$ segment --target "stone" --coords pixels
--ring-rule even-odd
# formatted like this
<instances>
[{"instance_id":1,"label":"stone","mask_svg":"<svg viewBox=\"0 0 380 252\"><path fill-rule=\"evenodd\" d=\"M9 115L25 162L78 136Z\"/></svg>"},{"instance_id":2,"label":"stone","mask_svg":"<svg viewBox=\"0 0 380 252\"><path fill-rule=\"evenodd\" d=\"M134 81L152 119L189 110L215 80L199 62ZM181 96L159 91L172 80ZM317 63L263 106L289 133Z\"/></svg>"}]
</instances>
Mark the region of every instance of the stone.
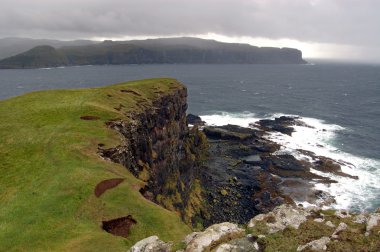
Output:
<instances>
[{"instance_id":1,"label":"stone","mask_svg":"<svg viewBox=\"0 0 380 252\"><path fill-rule=\"evenodd\" d=\"M336 227L331 221L327 221L325 224L330 227L332 228Z\"/></svg>"},{"instance_id":2,"label":"stone","mask_svg":"<svg viewBox=\"0 0 380 252\"><path fill-rule=\"evenodd\" d=\"M306 211L311 212L317 213L318 212L322 209L320 208L322 207L311 205L310 206L304 207ZM322 215L324 214L320 213L321 216L324 216Z\"/></svg>"},{"instance_id":3,"label":"stone","mask_svg":"<svg viewBox=\"0 0 380 252\"><path fill-rule=\"evenodd\" d=\"M319 222L320 223L324 222L324 219L322 218L318 218L314 219L315 222Z\"/></svg>"},{"instance_id":4,"label":"stone","mask_svg":"<svg viewBox=\"0 0 380 252\"><path fill-rule=\"evenodd\" d=\"M253 164L253 165L261 163L262 161L261 157L258 155L251 155L243 158L243 162L249 164Z\"/></svg>"},{"instance_id":5,"label":"stone","mask_svg":"<svg viewBox=\"0 0 380 252\"><path fill-rule=\"evenodd\" d=\"M291 135L293 131L294 133L294 128L289 126L295 125L295 118L287 117L283 116L281 117L273 119L275 120L269 119L265 119L258 121L259 125L265 129L269 130L276 131L280 132L284 134Z\"/></svg>"},{"instance_id":6,"label":"stone","mask_svg":"<svg viewBox=\"0 0 380 252\"><path fill-rule=\"evenodd\" d=\"M189 243L185 251L188 252L201 252L206 250L228 240L244 236L245 232L243 228L239 228L237 224L227 222L223 222L225 223L215 224L209 227L204 231L194 236L194 237Z\"/></svg>"},{"instance_id":7,"label":"stone","mask_svg":"<svg viewBox=\"0 0 380 252\"><path fill-rule=\"evenodd\" d=\"M246 237L248 239L253 239L254 237L254 235L252 234L247 234Z\"/></svg>"},{"instance_id":8,"label":"stone","mask_svg":"<svg viewBox=\"0 0 380 252\"><path fill-rule=\"evenodd\" d=\"M248 224L248 227L254 227L254 223L258 222L259 221L263 221L266 216L266 214L258 214L260 215L256 215L250 222L251 224L252 225ZM255 222L252 222L252 220L255 220Z\"/></svg>"},{"instance_id":9,"label":"stone","mask_svg":"<svg viewBox=\"0 0 380 252\"><path fill-rule=\"evenodd\" d=\"M256 250L259 251L260 248L259 247L258 243L256 242L255 241L253 245Z\"/></svg>"},{"instance_id":10,"label":"stone","mask_svg":"<svg viewBox=\"0 0 380 252\"><path fill-rule=\"evenodd\" d=\"M300 246L298 246L297 251L302 251L305 249L307 249L319 251L323 250L323 251L327 250L327 244L331 241L329 237L323 237L317 240L312 241L304 245Z\"/></svg>"},{"instance_id":11,"label":"stone","mask_svg":"<svg viewBox=\"0 0 380 252\"><path fill-rule=\"evenodd\" d=\"M360 224L363 224L367 222L367 218L364 214L360 214L358 215L353 218L353 222Z\"/></svg>"},{"instance_id":12,"label":"stone","mask_svg":"<svg viewBox=\"0 0 380 252\"><path fill-rule=\"evenodd\" d=\"M225 189L223 189L220 191L221 195L225 196L229 194L228 193Z\"/></svg>"},{"instance_id":13,"label":"stone","mask_svg":"<svg viewBox=\"0 0 380 252\"><path fill-rule=\"evenodd\" d=\"M189 244L195 237L201 233L202 232L194 232L189 234L185 237L184 242L187 244Z\"/></svg>"},{"instance_id":14,"label":"stone","mask_svg":"<svg viewBox=\"0 0 380 252\"><path fill-rule=\"evenodd\" d=\"M269 234L284 230L287 226L291 226L298 229L299 225L307 220L306 218L311 213L302 208L284 204L286 205L277 206L272 212L265 215L260 215L256 216L248 222L248 227L250 228L254 227L256 223L263 220L267 217L270 217L271 221L270 223L266 223L268 230Z\"/></svg>"},{"instance_id":15,"label":"stone","mask_svg":"<svg viewBox=\"0 0 380 252\"><path fill-rule=\"evenodd\" d=\"M172 244L163 242L156 236L150 236L138 242L129 249L128 252L170 252Z\"/></svg>"},{"instance_id":16,"label":"stone","mask_svg":"<svg viewBox=\"0 0 380 252\"><path fill-rule=\"evenodd\" d=\"M238 141L242 141L252 139L256 137L256 133L254 130L234 125L223 125L225 126L220 126L216 127L212 126L206 126L203 128L203 132L205 133L208 138L215 139L225 140Z\"/></svg>"},{"instance_id":17,"label":"stone","mask_svg":"<svg viewBox=\"0 0 380 252\"><path fill-rule=\"evenodd\" d=\"M215 251L216 252L237 252L239 248L237 247L239 246L228 244L223 244L219 246Z\"/></svg>"},{"instance_id":18,"label":"stone","mask_svg":"<svg viewBox=\"0 0 380 252\"><path fill-rule=\"evenodd\" d=\"M341 210L337 210L334 215L340 218L348 218L352 216L347 212L349 211Z\"/></svg>"},{"instance_id":19,"label":"stone","mask_svg":"<svg viewBox=\"0 0 380 252\"><path fill-rule=\"evenodd\" d=\"M368 220L366 228L366 232L370 233L369 232L376 226L379 225L380 217L380 213L373 213L375 214L370 214Z\"/></svg>"},{"instance_id":20,"label":"stone","mask_svg":"<svg viewBox=\"0 0 380 252\"><path fill-rule=\"evenodd\" d=\"M348 227L346 223L342 222L341 222L333 233L332 236L332 238L338 238L338 233L342 231L347 229Z\"/></svg>"},{"instance_id":21,"label":"stone","mask_svg":"<svg viewBox=\"0 0 380 252\"><path fill-rule=\"evenodd\" d=\"M205 123L199 116L191 114L189 114L185 117L187 118L187 122L192 125L202 126L206 124Z\"/></svg>"},{"instance_id":22,"label":"stone","mask_svg":"<svg viewBox=\"0 0 380 252\"><path fill-rule=\"evenodd\" d=\"M230 249L232 250L227 250L225 251L242 252L253 252L258 251L258 243L256 248L256 245L255 247L256 242L253 242L249 239L245 237L241 237L243 238L240 238L232 240L226 244L230 245L229 247L225 247ZM216 251L218 251L217 249Z\"/></svg>"}]
</instances>

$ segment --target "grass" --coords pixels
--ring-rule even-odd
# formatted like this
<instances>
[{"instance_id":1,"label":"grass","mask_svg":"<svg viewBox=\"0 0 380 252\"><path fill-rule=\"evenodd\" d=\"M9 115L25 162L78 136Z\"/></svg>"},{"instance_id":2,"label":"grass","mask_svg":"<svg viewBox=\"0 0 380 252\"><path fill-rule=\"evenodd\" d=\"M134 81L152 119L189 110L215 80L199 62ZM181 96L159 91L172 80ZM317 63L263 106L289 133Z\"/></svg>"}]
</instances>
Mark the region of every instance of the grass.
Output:
<instances>
[{"instance_id":1,"label":"grass","mask_svg":"<svg viewBox=\"0 0 380 252\"><path fill-rule=\"evenodd\" d=\"M116 132L107 128L104 122L116 118L124 118L126 112L138 111L143 103L149 105L155 97L182 87L178 82L172 79L150 79L113 85L108 87L76 90L60 90L36 92L0 102L0 251L39 251L43 250L66 251L124 251L137 241L151 235L157 235L163 240L177 242L192 230L182 222L177 214L169 211L143 198L138 191L144 183L130 174L127 169L117 164L103 160L97 154L97 144L101 143L108 147L115 147L119 142L119 137ZM101 221L129 215L130 213L136 221L128 238L114 236L101 229ZM115 188L108 190L101 197L96 198L93 191L98 182L112 178L125 178L125 181ZM81 121L80 117L85 115L98 116L100 120ZM121 92L122 89L131 89L143 96L138 96L131 93ZM122 108L119 112L115 107Z\"/></svg>"}]
</instances>

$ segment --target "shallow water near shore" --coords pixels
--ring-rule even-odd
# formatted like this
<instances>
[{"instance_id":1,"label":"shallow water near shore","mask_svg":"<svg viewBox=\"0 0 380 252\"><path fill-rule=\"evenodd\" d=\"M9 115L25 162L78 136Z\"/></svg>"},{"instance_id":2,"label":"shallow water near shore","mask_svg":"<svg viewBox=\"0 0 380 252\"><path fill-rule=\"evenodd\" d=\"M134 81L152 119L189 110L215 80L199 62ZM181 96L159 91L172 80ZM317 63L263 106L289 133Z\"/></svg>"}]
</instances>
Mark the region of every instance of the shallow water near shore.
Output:
<instances>
[{"instance_id":1,"label":"shallow water near shore","mask_svg":"<svg viewBox=\"0 0 380 252\"><path fill-rule=\"evenodd\" d=\"M0 70L0 100L36 90L93 87L131 80L158 77L174 77L187 85L189 92L189 112L201 115L208 123L221 124L229 123L245 126L259 119L276 117L281 114L301 116L303 121L314 128L297 126L296 131L291 137L280 134L267 135L268 138L280 143L284 146L282 151L291 153L302 158L296 149L304 149L342 161L344 171L350 174L359 176L359 181L346 178L339 178L339 183L326 186L321 184L315 186L337 196L337 207L348 208L355 210L372 210L380 205L380 148L378 144L380 140L380 66L358 65L317 64L315 65L135 65L113 66L90 66L27 70Z\"/></svg>"}]
</instances>

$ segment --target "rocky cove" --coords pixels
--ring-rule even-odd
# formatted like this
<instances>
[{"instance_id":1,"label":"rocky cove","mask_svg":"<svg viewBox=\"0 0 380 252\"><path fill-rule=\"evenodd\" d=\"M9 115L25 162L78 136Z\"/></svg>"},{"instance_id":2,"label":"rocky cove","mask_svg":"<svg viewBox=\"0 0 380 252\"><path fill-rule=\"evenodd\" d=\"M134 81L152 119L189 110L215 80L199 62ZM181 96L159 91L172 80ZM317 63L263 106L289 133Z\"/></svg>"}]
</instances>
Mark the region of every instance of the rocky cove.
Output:
<instances>
[{"instance_id":1,"label":"rocky cove","mask_svg":"<svg viewBox=\"0 0 380 252\"><path fill-rule=\"evenodd\" d=\"M145 198L158 204L169 210L178 212L184 221L199 230L224 222L231 222L239 224L246 224L255 216L271 213L276 207L289 204L295 207L295 202L308 202L317 206L318 211L322 211L319 207L331 205L335 201L332 196L323 191L315 190L313 186L315 182L330 184L338 182L320 174L329 173L354 179L358 178L342 172L340 163L327 157L319 156L309 151L298 150L308 158L300 160L291 155L280 152L281 146L265 137L270 131L291 135L294 130L292 126L303 124L298 118L284 116L269 120L262 120L247 128L234 125L216 126L208 126L196 115L186 115L187 105L186 101L187 93L186 88L182 87L168 95L163 95L153 102L153 106L145 106L141 99L142 112L125 114L128 120L115 119L107 122L107 126L119 132L121 137L121 144L113 148L105 148L99 143L98 151L102 157L121 164L137 177L147 184L139 190ZM123 92L138 96L139 94L129 90L121 90ZM139 250L134 249L130 251L162 251L160 250ZM252 251L250 250L233 250L219 250L222 251ZM319 171L318 175L311 170Z\"/></svg>"},{"instance_id":2,"label":"rocky cove","mask_svg":"<svg viewBox=\"0 0 380 252\"><path fill-rule=\"evenodd\" d=\"M323 191L312 190L312 182L337 183L327 177L318 175L310 171L311 168L323 172L356 178L342 172L339 163L331 159L303 151L310 157L310 161L300 160L289 154L278 154L279 145L262 136L271 131L278 131L290 135L293 130L292 125L303 123L294 118L285 116L271 120L261 120L252 128L245 128L234 125L217 126L205 126L203 121L196 115L186 115L186 88L178 91L173 95L165 96L154 102L153 108L148 108L142 113L128 115L130 119L128 123L118 120L107 122L108 126L118 131L122 136L123 143L116 148L106 149L99 148L101 155L125 166L136 176L148 184L139 191L147 198L171 210L178 211L186 222L195 225L208 226L215 223L226 221L244 223L257 214L268 212L276 206L297 201L305 201L321 205L333 204L334 199ZM190 130L188 124L194 125Z\"/></svg>"}]
</instances>

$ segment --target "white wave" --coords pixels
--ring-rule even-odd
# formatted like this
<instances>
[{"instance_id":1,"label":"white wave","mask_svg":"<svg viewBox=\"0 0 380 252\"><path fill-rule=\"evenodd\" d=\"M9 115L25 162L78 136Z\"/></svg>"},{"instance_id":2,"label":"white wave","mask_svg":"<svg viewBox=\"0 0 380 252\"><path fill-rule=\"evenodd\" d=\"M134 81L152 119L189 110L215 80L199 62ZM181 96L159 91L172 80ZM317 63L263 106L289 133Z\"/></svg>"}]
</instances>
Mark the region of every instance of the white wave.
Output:
<instances>
[{"instance_id":1,"label":"white wave","mask_svg":"<svg viewBox=\"0 0 380 252\"><path fill-rule=\"evenodd\" d=\"M249 124L255 122L259 120L259 118L256 118L254 113L247 112L239 113L234 113L220 112L220 113L208 115L201 115L202 120L206 122L208 125L213 126L221 126L229 124L238 125L242 127L249 127Z\"/></svg>"},{"instance_id":2,"label":"white wave","mask_svg":"<svg viewBox=\"0 0 380 252\"><path fill-rule=\"evenodd\" d=\"M372 159L358 156L341 151L335 142L336 135L339 131L348 130L343 127L333 124L329 124L322 120L304 117L298 117L306 125L300 126L294 126L295 131L291 136L277 132L268 133L265 137L270 140L279 143L282 147L278 154L287 153L294 155L298 159L310 159L310 157L299 152L299 149L310 151L319 156L324 156L335 160L341 164L342 171L351 175L358 176L358 180L315 171L312 171L320 175L329 177L339 182L331 184L315 184L315 188L325 191L334 196L336 200L334 207L341 209L372 210L375 206L371 204L380 198L380 183L377 181L380 176L380 160ZM257 118L255 114L247 112L241 113L230 113L222 112L214 115L205 115L200 117L209 125L214 125L219 126L227 124L233 124L245 127L264 118ZM285 114L274 114L268 118L274 119ZM287 115L291 117L297 115Z\"/></svg>"}]
</instances>

